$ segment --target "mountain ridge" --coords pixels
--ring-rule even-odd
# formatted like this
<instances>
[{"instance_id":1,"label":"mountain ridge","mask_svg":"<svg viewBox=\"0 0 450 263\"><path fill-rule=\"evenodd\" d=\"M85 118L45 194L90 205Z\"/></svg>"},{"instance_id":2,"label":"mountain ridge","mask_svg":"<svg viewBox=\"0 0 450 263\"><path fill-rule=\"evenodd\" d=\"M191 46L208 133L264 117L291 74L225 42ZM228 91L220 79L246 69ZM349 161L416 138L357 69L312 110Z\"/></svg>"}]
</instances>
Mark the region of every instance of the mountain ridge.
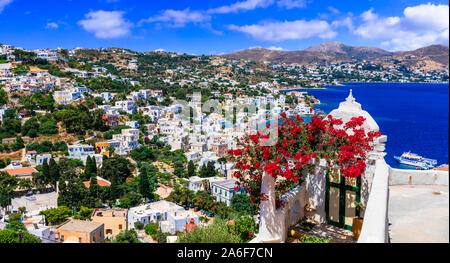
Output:
<instances>
[{"instance_id":1,"label":"mountain ridge","mask_svg":"<svg viewBox=\"0 0 450 263\"><path fill-rule=\"evenodd\" d=\"M409 58L414 57L414 63L406 63L409 64L420 64L421 60L428 61L431 63L436 63L438 67L443 66L448 66L449 47L442 45L431 45L410 51L392 52L374 47L354 46L350 46L337 42L324 42L324 43L301 50L291 51L274 50L263 48L254 48L221 55L223 57L234 59L240 59L258 62L280 63L305 65L324 64L339 62L348 62L356 60L365 60L377 62L385 62L390 59L403 60Z\"/></svg>"}]
</instances>

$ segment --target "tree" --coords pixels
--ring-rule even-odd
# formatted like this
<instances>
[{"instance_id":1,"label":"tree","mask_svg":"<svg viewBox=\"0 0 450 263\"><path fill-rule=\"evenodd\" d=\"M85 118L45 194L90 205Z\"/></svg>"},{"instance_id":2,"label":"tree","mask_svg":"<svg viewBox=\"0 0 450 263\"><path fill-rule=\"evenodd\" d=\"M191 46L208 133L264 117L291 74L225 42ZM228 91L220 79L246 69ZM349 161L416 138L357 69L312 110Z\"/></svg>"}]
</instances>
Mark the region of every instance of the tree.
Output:
<instances>
[{"instance_id":1,"label":"tree","mask_svg":"<svg viewBox=\"0 0 450 263\"><path fill-rule=\"evenodd\" d=\"M0 243L39 243L43 242L37 237L31 234L26 231L21 230L19 231L15 231L10 229L7 229L0 231Z\"/></svg>"},{"instance_id":2,"label":"tree","mask_svg":"<svg viewBox=\"0 0 450 263\"><path fill-rule=\"evenodd\" d=\"M154 239L156 238L156 234L158 233L158 224L156 223L150 223L145 226L145 233L149 235Z\"/></svg>"},{"instance_id":3,"label":"tree","mask_svg":"<svg viewBox=\"0 0 450 263\"><path fill-rule=\"evenodd\" d=\"M234 194L231 200L231 208L235 213L245 215L254 215L257 211L257 205L253 203L251 203L248 195L241 193L237 193L235 194Z\"/></svg>"},{"instance_id":4,"label":"tree","mask_svg":"<svg viewBox=\"0 0 450 263\"><path fill-rule=\"evenodd\" d=\"M12 204L11 203L11 197L14 191L16 190L20 183L20 179L19 179L15 176L10 175L6 172L0 171L0 206L6 210L7 212L7 207Z\"/></svg>"},{"instance_id":5,"label":"tree","mask_svg":"<svg viewBox=\"0 0 450 263\"><path fill-rule=\"evenodd\" d=\"M22 136L37 137L38 135L37 133L39 129L39 123L37 119L38 118L33 117L29 119L28 119L22 127L22 132L21 130Z\"/></svg>"},{"instance_id":6,"label":"tree","mask_svg":"<svg viewBox=\"0 0 450 263\"><path fill-rule=\"evenodd\" d=\"M58 128L57 123L55 120L51 119L47 119L44 121L42 121L39 127L39 133L43 135L50 135L57 134L58 132Z\"/></svg>"},{"instance_id":7,"label":"tree","mask_svg":"<svg viewBox=\"0 0 450 263\"><path fill-rule=\"evenodd\" d=\"M85 173L87 177L87 179L91 178L92 176L96 177L97 175L97 169L95 159L95 157L91 158L89 155L86 160Z\"/></svg>"},{"instance_id":8,"label":"tree","mask_svg":"<svg viewBox=\"0 0 450 263\"><path fill-rule=\"evenodd\" d=\"M138 240L137 236L137 232L133 229L129 230L127 230L123 231L118 234L113 242L116 243L142 243Z\"/></svg>"},{"instance_id":9,"label":"tree","mask_svg":"<svg viewBox=\"0 0 450 263\"><path fill-rule=\"evenodd\" d=\"M141 222L141 221L137 221L134 223L134 227L138 230L143 230L144 228L144 223Z\"/></svg>"},{"instance_id":10,"label":"tree","mask_svg":"<svg viewBox=\"0 0 450 263\"><path fill-rule=\"evenodd\" d=\"M117 183L120 184L124 183L126 179L127 178L131 176L131 164L129 160L122 157L116 156L118 157L113 157L103 160L102 168L101 175L102 173L102 178L104 178L108 180L113 180L113 175L116 175Z\"/></svg>"},{"instance_id":11,"label":"tree","mask_svg":"<svg viewBox=\"0 0 450 263\"><path fill-rule=\"evenodd\" d=\"M123 195L119 202L120 202L120 207L123 208L129 208L137 206L141 204L142 202L142 195L139 193L131 192L127 192L127 193Z\"/></svg>"},{"instance_id":12,"label":"tree","mask_svg":"<svg viewBox=\"0 0 450 263\"><path fill-rule=\"evenodd\" d=\"M60 173L59 166L55 161L54 159L50 159L49 168L49 182L56 190L56 184L58 181L60 177Z\"/></svg>"},{"instance_id":13,"label":"tree","mask_svg":"<svg viewBox=\"0 0 450 263\"><path fill-rule=\"evenodd\" d=\"M24 216L27 212L26 207L20 207L19 206L18 211L21 215L23 219Z\"/></svg>"},{"instance_id":14,"label":"tree","mask_svg":"<svg viewBox=\"0 0 450 263\"><path fill-rule=\"evenodd\" d=\"M2 106L8 103L9 100L7 92L4 90L2 89L4 88L0 88L0 105L2 105Z\"/></svg>"},{"instance_id":15,"label":"tree","mask_svg":"<svg viewBox=\"0 0 450 263\"><path fill-rule=\"evenodd\" d=\"M64 222L64 220L72 215L72 210L65 206L60 206L57 208L51 208L47 210L42 211L38 214L43 215L44 215L46 223L46 225L58 225Z\"/></svg>"},{"instance_id":16,"label":"tree","mask_svg":"<svg viewBox=\"0 0 450 263\"><path fill-rule=\"evenodd\" d=\"M45 184L49 184L52 180L51 181L50 169L47 160L44 160L43 162L42 169L41 174L42 172L42 179Z\"/></svg>"},{"instance_id":17,"label":"tree","mask_svg":"<svg viewBox=\"0 0 450 263\"><path fill-rule=\"evenodd\" d=\"M118 180L118 175L117 174L113 174L111 181L111 184L109 188L110 192L110 200L114 202L116 201L116 199L120 197L120 191L119 186L120 184Z\"/></svg>"},{"instance_id":18,"label":"tree","mask_svg":"<svg viewBox=\"0 0 450 263\"><path fill-rule=\"evenodd\" d=\"M11 206L11 201L10 192L6 189L1 189L0 192L0 207L1 207L7 211L7 208L10 204Z\"/></svg>"},{"instance_id":19,"label":"tree","mask_svg":"<svg viewBox=\"0 0 450 263\"><path fill-rule=\"evenodd\" d=\"M74 219L85 220L86 220L90 219L92 214L94 210L93 208L89 208L87 207L81 206L80 211L79 209L78 213L73 216Z\"/></svg>"},{"instance_id":20,"label":"tree","mask_svg":"<svg viewBox=\"0 0 450 263\"><path fill-rule=\"evenodd\" d=\"M142 166L139 172L140 172L139 177L139 191L144 198L144 200L147 200L152 198L153 194L150 188L150 184L148 176L148 171L146 166Z\"/></svg>"},{"instance_id":21,"label":"tree","mask_svg":"<svg viewBox=\"0 0 450 263\"><path fill-rule=\"evenodd\" d=\"M188 164L188 177L196 176L195 175L195 166L192 160L190 160Z\"/></svg>"}]
</instances>

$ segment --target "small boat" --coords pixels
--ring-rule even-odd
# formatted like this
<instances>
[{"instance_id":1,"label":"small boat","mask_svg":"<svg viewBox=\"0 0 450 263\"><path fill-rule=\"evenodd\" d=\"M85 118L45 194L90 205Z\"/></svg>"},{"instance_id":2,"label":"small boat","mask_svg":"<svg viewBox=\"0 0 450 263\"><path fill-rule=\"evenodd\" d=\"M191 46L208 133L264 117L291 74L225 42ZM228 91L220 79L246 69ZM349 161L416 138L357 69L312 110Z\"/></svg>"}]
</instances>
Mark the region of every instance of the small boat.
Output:
<instances>
[{"instance_id":1,"label":"small boat","mask_svg":"<svg viewBox=\"0 0 450 263\"><path fill-rule=\"evenodd\" d=\"M394 160L395 159L401 164L416 167L416 169L434 169L437 164L437 160L433 159L425 158L414 153L408 152L404 152L400 157L396 156L394 156Z\"/></svg>"}]
</instances>

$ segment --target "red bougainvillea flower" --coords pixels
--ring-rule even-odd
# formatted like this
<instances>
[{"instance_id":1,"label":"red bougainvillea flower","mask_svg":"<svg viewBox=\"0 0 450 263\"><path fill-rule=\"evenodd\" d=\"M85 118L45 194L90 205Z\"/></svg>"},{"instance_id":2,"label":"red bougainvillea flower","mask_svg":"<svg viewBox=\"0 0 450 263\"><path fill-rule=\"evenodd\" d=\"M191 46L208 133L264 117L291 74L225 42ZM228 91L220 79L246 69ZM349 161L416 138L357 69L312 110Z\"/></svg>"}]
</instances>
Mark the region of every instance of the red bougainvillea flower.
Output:
<instances>
[{"instance_id":1,"label":"red bougainvillea flower","mask_svg":"<svg viewBox=\"0 0 450 263\"><path fill-rule=\"evenodd\" d=\"M325 118L314 115L309 123L305 123L299 115L289 119L286 114L282 112L280 124L268 125L267 128L277 129L278 135L275 144L268 146L262 145L262 141L269 138L269 134L262 135L259 131L236 140L238 149L230 150L227 159L236 163L235 167L237 171L232 175L239 180L240 189L244 189L249 195L251 202L258 204L268 197L261 190L262 170L275 179L276 203L278 208L283 205L282 196L294 186L300 182L305 174L314 174L317 169L315 160L324 159L327 164L325 168L338 167L344 177L360 177L366 169L366 153L372 150L373 140L382 135L380 132L366 131L362 128L365 121L364 117L354 117L344 124L342 120L333 118L331 115Z\"/></svg>"}]
</instances>

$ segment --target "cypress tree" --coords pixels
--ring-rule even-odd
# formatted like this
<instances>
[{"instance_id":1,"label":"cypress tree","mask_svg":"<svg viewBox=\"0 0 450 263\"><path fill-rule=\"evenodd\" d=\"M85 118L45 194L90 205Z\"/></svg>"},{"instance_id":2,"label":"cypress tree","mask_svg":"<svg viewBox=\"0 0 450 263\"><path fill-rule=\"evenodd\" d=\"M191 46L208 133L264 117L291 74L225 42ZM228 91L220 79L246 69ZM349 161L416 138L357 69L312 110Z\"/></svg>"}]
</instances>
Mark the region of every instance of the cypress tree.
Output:
<instances>
[{"instance_id":1,"label":"cypress tree","mask_svg":"<svg viewBox=\"0 0 450 263\"><path fill-rule=\"evenodd\" d=\"M52 181L51 179L49 166L46 160L44 160L43 163L42 169L42 173L45 184L47 184L51 182Z\"/></svg>"},{"instance_id":2,"label":"cypress tree","mask_svg":"<svg viewBox=\"0 0 450 263\"><path fill-rule=\"evenodd\" d=\"M207 172L207 177L211 177L215 176L216 172L215 171L215 167L213 162L208 162L207 167L206 171L207 170L206 174Z\"/></svg>"},{"instance_id":3,"label":"cypress tree","mask_svg":"<svg viewBox=\"0 0 450 263\"><path fill-rule=\"evenodd\" d=\"M151 192L149 180L148 175L148 171L146 166L142 166L140 170L139 181L139 190L144 199L150 199L152 196L152 192Z\"/></svg>"},{"instance_id":4,"label":"cypress tree","mask_svg":"<svg viewBox=\"0 0 450 263\"><path fill-rule=\"evenodd\" d=\"M92 175L90 179L90 185L89 190L90 196L94 198L98 198L99 194L99 184L98 186L96 175Z\"/></svg>"},{"instance_id":5,"label":"cypress tree","mask_svg":"<svg viewBox=\"0 0 450 263\"><path fill-rule=\"evenodd\" d=\"M195 175L195 167L193 161L191 161L193 160L189 161L188 166L188 177L196 176Z\"/></svg>"},{"instance_id":6,"label":"cypress tree","mask_svg":"<svg viewBox=\"0 0 450 263\"><path fill-rule=\"evenodd\" d=\"M119 185L118 176L115 172L112 176L110 189L110 200L114 202L116 201L116 200L119 196Z\"/></svg>"},{"instance_id":7,"label":"cypress tree","mask_svg":"<svg viewBox=\"0 0 450 263\"><path fill-rule=\"evenodd\" d=\"M49 169L50 181L50 182L55 188L56 190L56 182L59 180L60 176L59 166L56 163L54 159L50 159Z\"/></svg>"}]
</instances>

